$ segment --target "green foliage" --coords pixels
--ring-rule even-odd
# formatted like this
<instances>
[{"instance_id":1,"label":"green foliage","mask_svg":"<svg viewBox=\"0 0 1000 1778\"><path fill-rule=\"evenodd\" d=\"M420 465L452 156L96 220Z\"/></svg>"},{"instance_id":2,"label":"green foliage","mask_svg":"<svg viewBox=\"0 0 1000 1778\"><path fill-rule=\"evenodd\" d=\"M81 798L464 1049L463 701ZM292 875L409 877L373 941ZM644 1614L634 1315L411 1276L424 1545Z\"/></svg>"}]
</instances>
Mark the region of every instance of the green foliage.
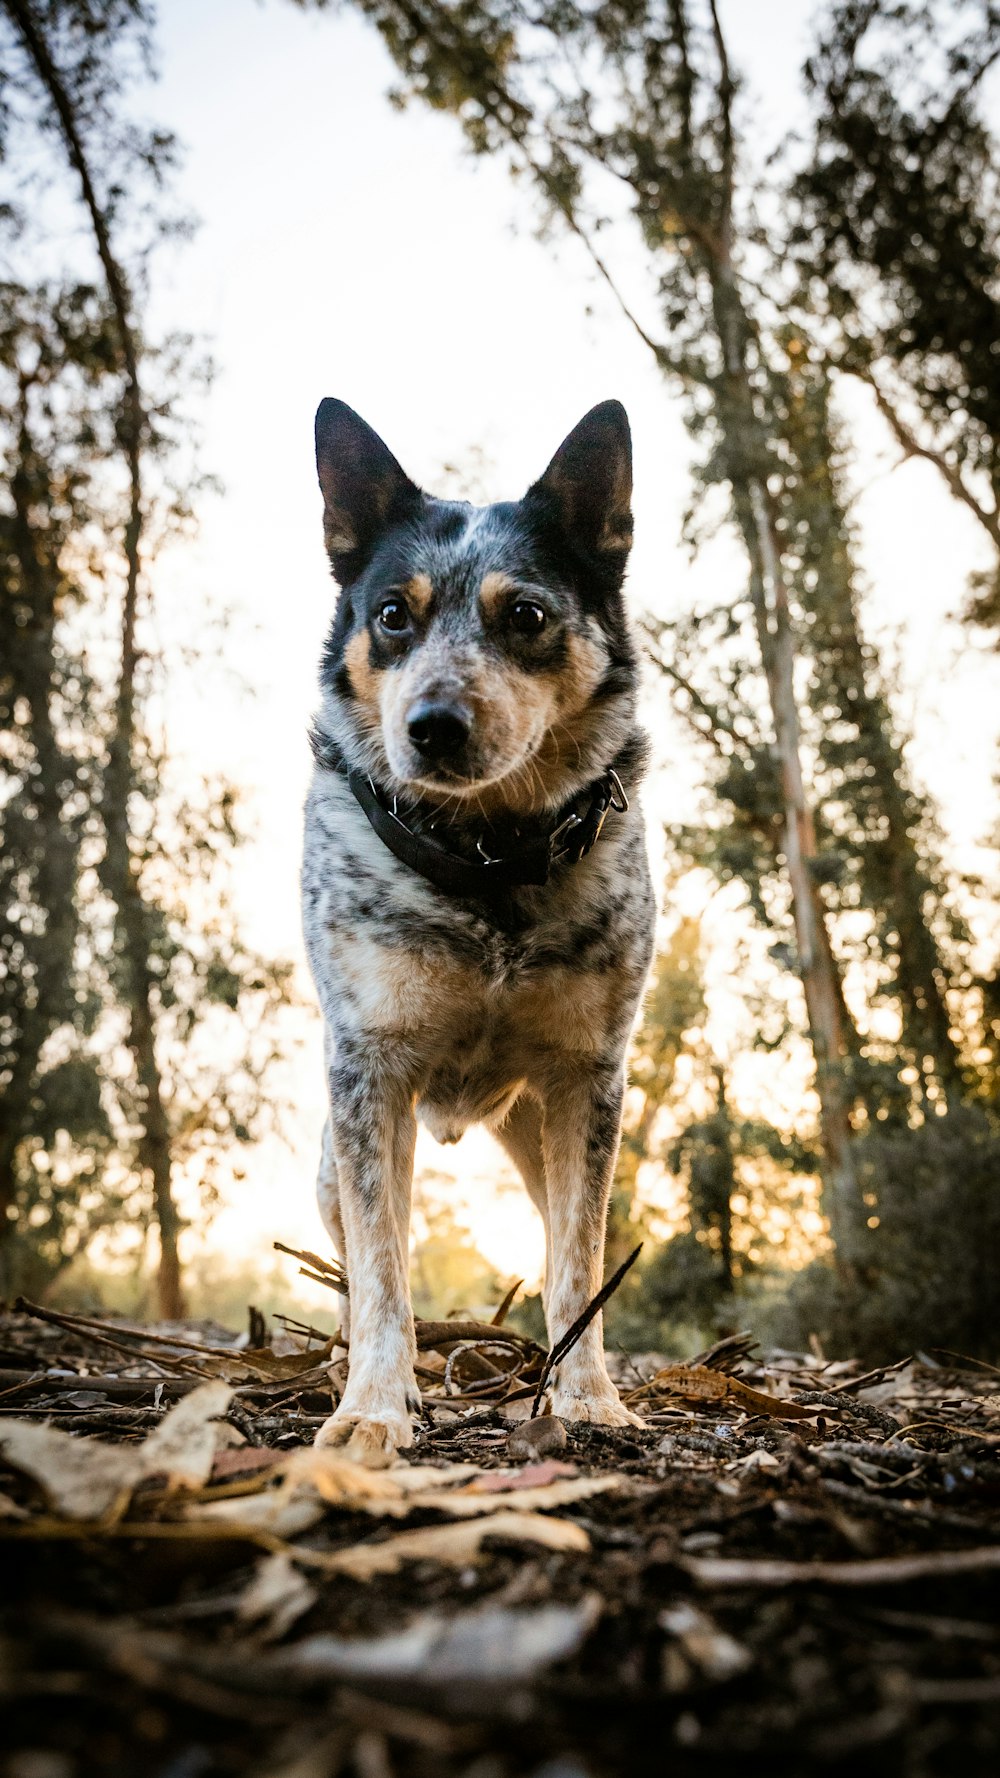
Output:
<instances>
[{"instance_id":1,"label":"green foliage","mask_svg":"<svg viewBox=\"0 0 1000 1778\"><path fill-rule=\"evenodd\" d=\"M1000 54L1000 15L991 0L955 5L949 0L836 0L805 70L814 124L808 160L793 183L794 221L790 244L801 269L803 289L838 365L870 382L903 448L925 452L941 467L950 486L1000 545L1000 359L995 348L1000 329L1000 213L995 144L988 122L988 77Z\"/></svg>"},{"instance_id":2,"label":"green foliage","mask_svg":"<svg viewBox=\"0 0 1000 1778\"><path fill-rule=\"evenodd\" d=\"M870 1222L840 1270L820 1262L790 1277L787 1289L749 1316L760 1335L800 1349L814 1332L830 1357L857 1355L879 1364L921 1347L942 1348L995 1362L1000 1358L1000 1274L995 1261L1000 1245L1000 1124L978 1109L961 1109L916 1128L873 1133L858 1145Z\"/></svg>"}]
</instances>

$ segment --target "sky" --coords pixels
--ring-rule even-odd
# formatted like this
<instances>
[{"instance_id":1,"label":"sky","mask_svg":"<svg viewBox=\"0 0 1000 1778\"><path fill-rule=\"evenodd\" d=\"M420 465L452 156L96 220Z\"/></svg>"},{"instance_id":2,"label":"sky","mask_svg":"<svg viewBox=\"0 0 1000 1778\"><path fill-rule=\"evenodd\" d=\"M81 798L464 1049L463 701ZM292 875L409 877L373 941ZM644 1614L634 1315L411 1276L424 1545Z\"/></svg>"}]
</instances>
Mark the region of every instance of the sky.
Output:
<instances>
[{"instance_id":1,"label":"sky","mask_svg":"<svg viewBox=\"0 0 1000 1778\"><path fill-rule=\"evenodd\" d=\"M176 132L184 148L178 195L201 221L194 243L160 256L152 322L205 337L219 366L204 412L204 464L222 478L225 494L205 504L198 541L171 550L153 569L159 625L168 654L206 631L206 613L229 607L223 669L172 674L166 720L180 761L228 771L243 787L257 837L241 865L240 894L249 937L264 950L302 958L297 901L301 810L309 769L306 729L315 701L317 659L335 597L323 553L312 444L313 413L321 396L343 397L377 428L415 480L442 490L444 465L474 462L486 498L517 497L586 408L611 395L625 401L634 430L636 543L629 585L635 609L675 610L743 587L738 553L723 540L692 565L679 542L689 455L680 406L572 243L536 240L527 206L500 164L470 158L453 120L416 107L400 114L385 101L395 73L374 32L351 11L305 14L282 0L163 0L156 40L160 75L148 112ZM915 765L940 800L959 856L970 864L991 820L996 669L949 625L970 569L985 560L971 520L944 495L927 464L896 465L896 452L861 404L859 498L870 627L901 663L904 716L920 729ZM292 1147L264 1144L209 1237L221 1252L245 1252L273 1236L314 1247L322 1241L312 1190L323 1103L319 1022L305 1021L303 1053L290 1072ZM722 0L731 54L753 91L752 140L761 154L796 123L797 80L811 8L797 0ZM454 1169L453 1203L502 1272L537 1272L542 1256L538 1221L486 1137L472 1135L447 1155L422 1138L418 1166ZM660 687L647 702L659 762L653 800L659 814L687 812L698 768ZM629 246L621 270L630 290L646 287L644 251Z\"/></svg>"}]
</instances>

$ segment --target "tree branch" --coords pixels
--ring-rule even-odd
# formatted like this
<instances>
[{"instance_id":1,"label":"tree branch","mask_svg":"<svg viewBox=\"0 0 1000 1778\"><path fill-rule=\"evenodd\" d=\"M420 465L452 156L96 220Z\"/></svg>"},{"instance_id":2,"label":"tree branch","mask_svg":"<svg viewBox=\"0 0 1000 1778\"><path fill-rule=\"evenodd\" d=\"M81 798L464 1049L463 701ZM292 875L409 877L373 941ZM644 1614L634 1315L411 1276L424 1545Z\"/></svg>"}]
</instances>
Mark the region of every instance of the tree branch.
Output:
<instances>
[{"instance_id":1,"label":"tree branch","mask_svg":"<svg viewBox=\"0 0 1000 1778\"><path fill-rule=\"evenodd\" d=\"M907 458L917 457L932 463L938 470L952 494L970 510L989 535L995 546L1000 550L1000 512L991 512L978 501L957 470L949 464L942 453L922 444L879 385L872 370L852 368L845 373L854 376L872 391L877 406Z\"/></svg>"}]
</instances>

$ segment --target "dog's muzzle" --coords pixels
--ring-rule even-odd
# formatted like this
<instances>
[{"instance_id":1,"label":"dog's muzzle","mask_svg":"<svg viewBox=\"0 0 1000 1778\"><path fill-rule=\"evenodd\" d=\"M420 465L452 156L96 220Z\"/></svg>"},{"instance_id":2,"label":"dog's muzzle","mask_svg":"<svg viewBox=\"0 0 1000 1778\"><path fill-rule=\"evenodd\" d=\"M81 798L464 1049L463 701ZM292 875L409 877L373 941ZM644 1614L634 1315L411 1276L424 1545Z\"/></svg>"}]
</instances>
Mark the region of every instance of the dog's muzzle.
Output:
<instances>
[{"instance_id":1,"label":"dog's muzzle","mask_svg":"<svg viewBox=\"0 0 1000 1778\"><path fill-rule=\"evenodd\" d=\"M410 709L407 719L407 732L409 740L422 759L432 765L456 766L463 760L472 731L473 716L467 707L456 701L421 697Z\"/></svg>"}]
</instances>

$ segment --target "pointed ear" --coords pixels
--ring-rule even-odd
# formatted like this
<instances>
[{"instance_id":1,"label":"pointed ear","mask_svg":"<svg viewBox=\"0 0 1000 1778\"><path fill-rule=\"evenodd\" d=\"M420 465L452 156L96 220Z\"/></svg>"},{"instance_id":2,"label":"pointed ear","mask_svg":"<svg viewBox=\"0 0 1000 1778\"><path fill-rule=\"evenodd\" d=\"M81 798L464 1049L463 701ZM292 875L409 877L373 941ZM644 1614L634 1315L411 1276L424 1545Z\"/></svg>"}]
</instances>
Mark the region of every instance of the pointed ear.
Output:
<instances>
[{"instance_id":1,"label":"pointed ear","mask_svg":"<svg viewBox=\"0 0 1000 1778\"><path fill-rule=\"evenodd\" d=\"M380 535L393 524L405 518L418 505L422 495L378 435L348 405L336 399L325 398L317 410L315 425L317 469L325 504L324 533L331 564L341 585L360 575Z\"/></svg>"},{"instance_id":2,"label":"pointed ear","mask_svg":"<svg viewBox=\"0 0 1000 1778\"><path fill-rule=\"evenodd\" d=\"M541 509L550 522L554 522L578 548L604 559L607 566L623 571L632 540L631 494L632 485L630 428L625 410L618 401L608 401L591 409L563 442L541 478L530 489L525 501Z\"/></svg>"}]
</instances>

